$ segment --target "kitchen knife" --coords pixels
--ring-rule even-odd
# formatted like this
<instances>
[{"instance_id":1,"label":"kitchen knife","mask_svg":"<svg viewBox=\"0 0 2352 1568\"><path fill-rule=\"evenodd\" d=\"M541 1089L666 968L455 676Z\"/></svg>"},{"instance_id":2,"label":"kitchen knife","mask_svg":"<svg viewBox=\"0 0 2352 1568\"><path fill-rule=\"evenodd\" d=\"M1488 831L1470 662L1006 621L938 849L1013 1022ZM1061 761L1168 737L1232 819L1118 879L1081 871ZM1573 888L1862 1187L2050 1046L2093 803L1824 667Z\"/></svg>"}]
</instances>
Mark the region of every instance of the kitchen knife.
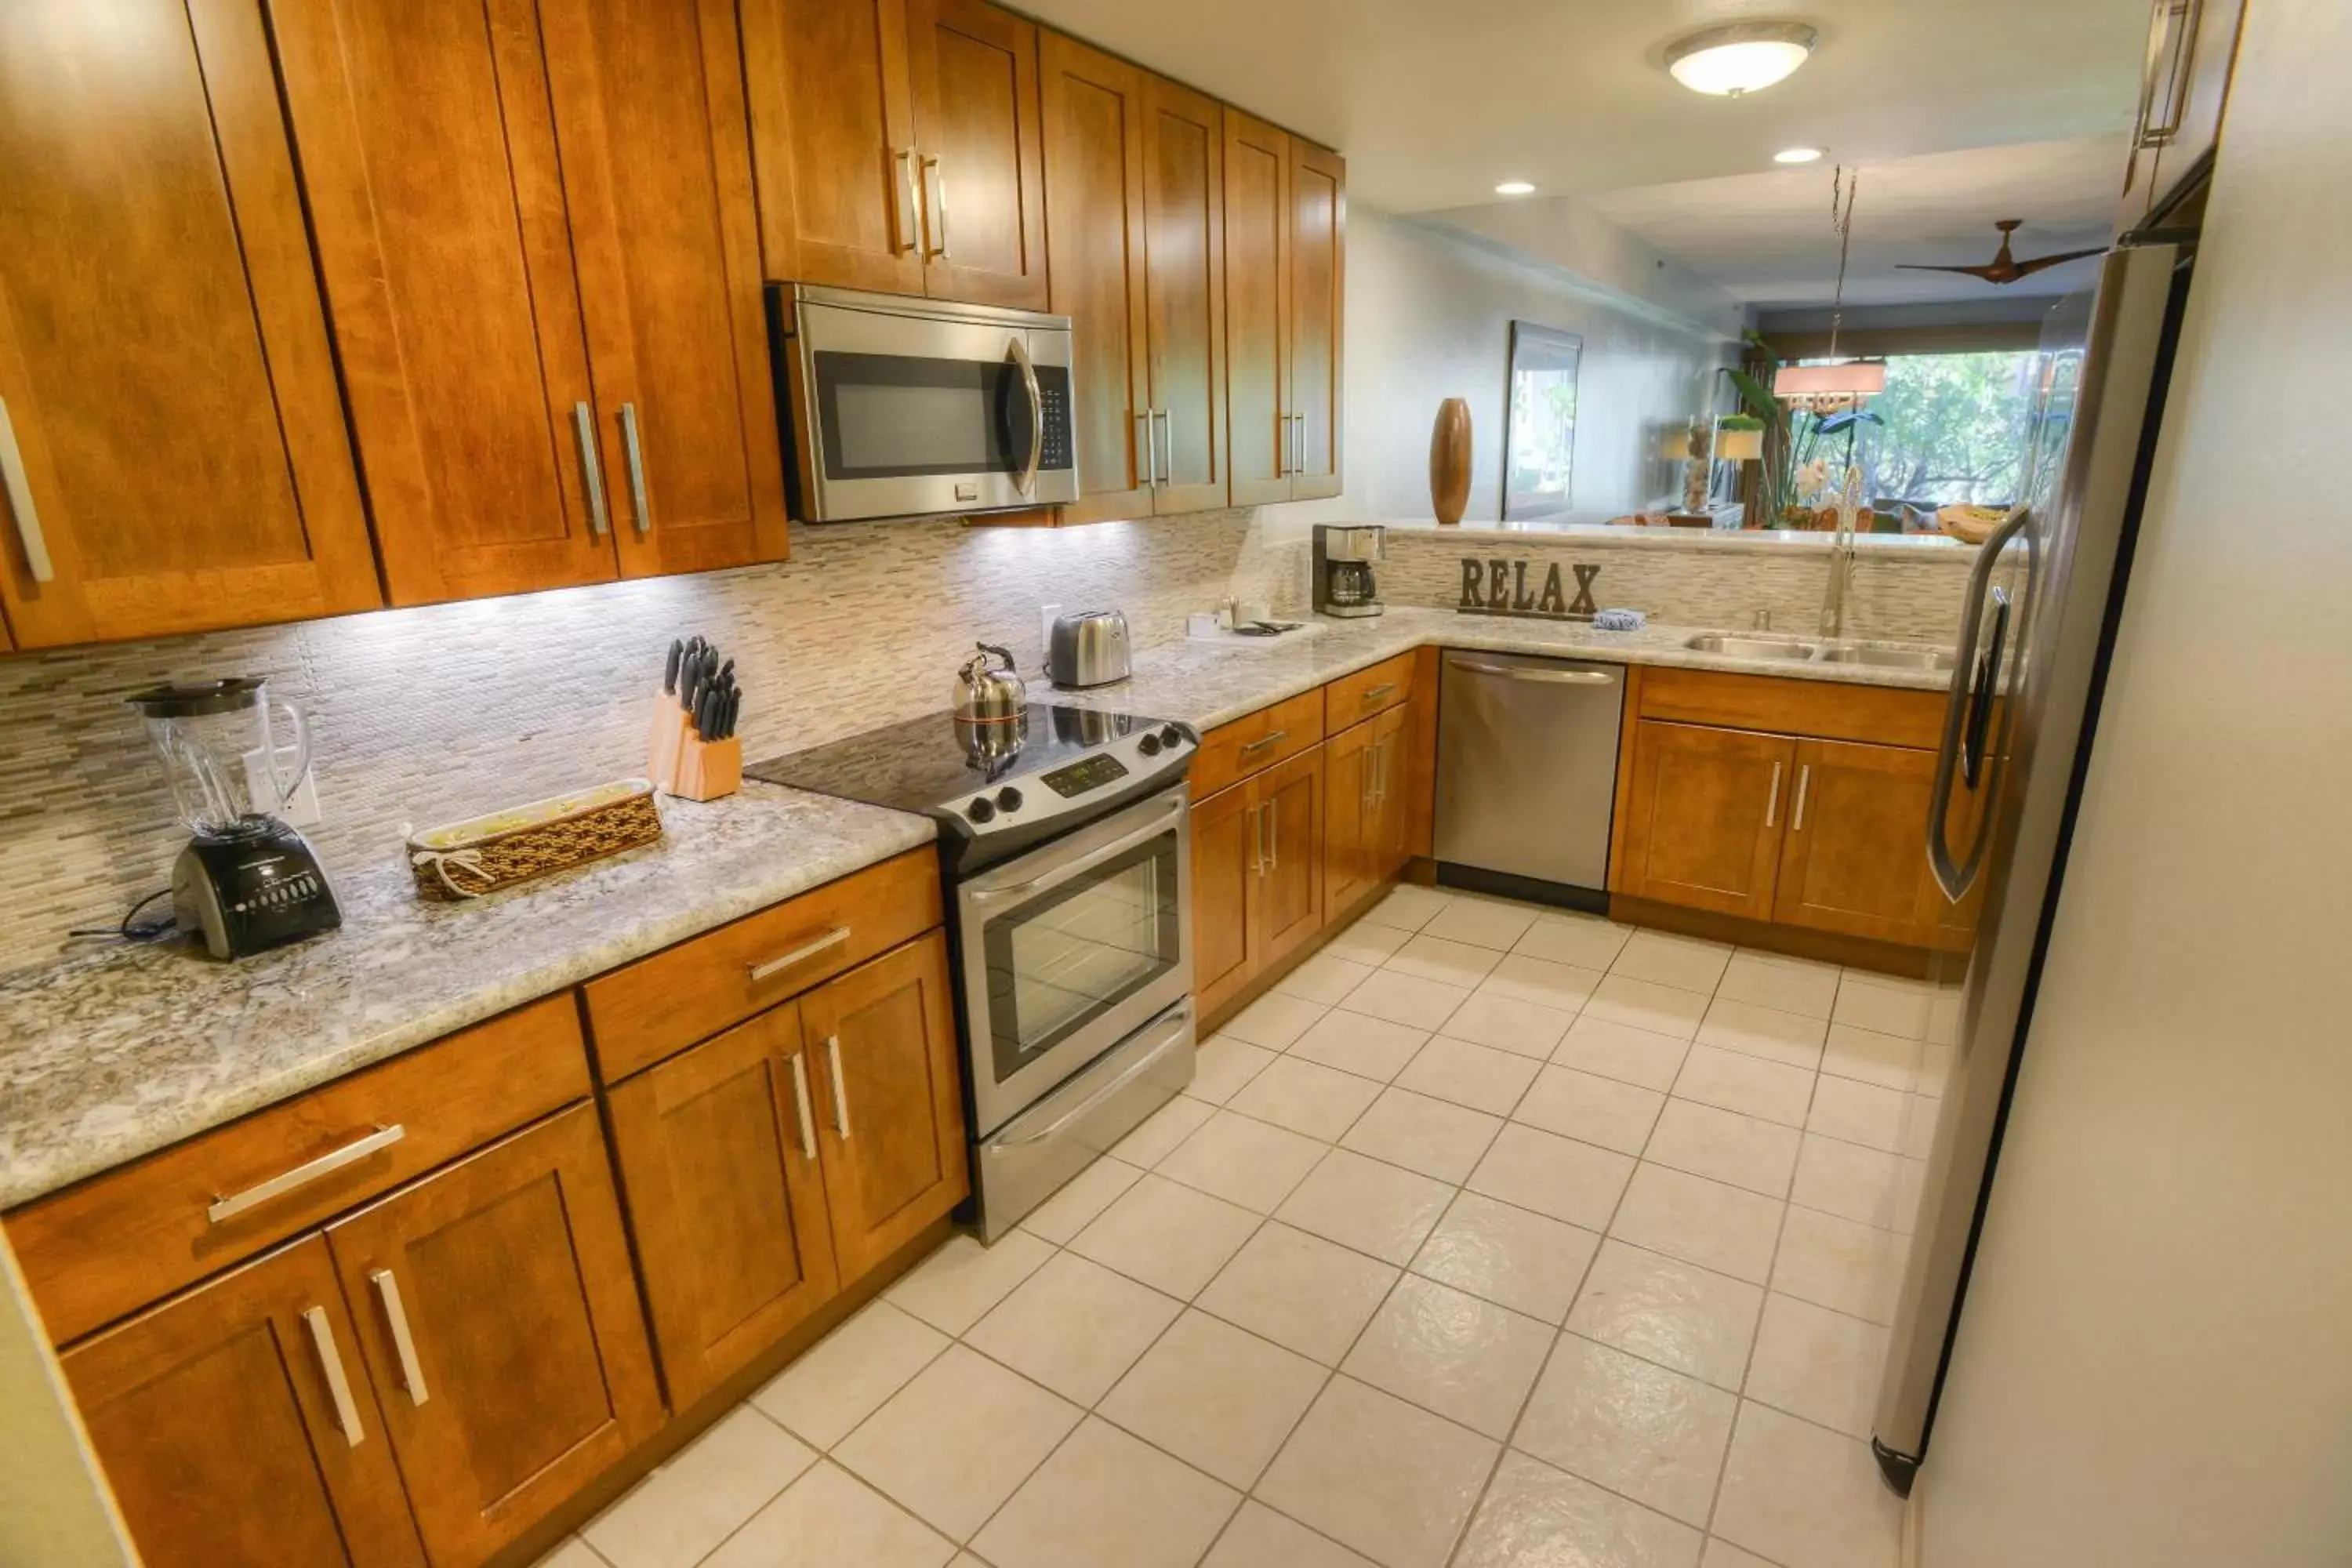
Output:
<instances>
[{"instance_id":1,"label":"kitchen knife","mask_svg":"<svg viewBox=\"0 0 2352 1568\"><path fill-rule=\"evenodd\" d=\"M715 739L719 704L721 700L719 689L714 684L706 686L699 697L695 720L695 726L698 735L706 742Z\"/></svg>"},{"instance_id":2,"label":"kitchen knife","mask_svg":"<svg viewBox=\"0 0 2352 1568\"><path fill-rule=\"evenodd\" d=\"M727 695L725 710L720 721L721 739L730 739L736 734L741 704L742 694L740 688L730 688Z\"/></svg>"},{"instance_id":3,"label":"kitchen knife","mask_svg":"<svg viewBox=\"0 0 2352 1568\"><path fill-rule=\"evenodd\" d=\"M665 667L664 689L666 693L675 693L686 646L681 640L674 639L668 651Z\"/></svg>"}]
</instances>

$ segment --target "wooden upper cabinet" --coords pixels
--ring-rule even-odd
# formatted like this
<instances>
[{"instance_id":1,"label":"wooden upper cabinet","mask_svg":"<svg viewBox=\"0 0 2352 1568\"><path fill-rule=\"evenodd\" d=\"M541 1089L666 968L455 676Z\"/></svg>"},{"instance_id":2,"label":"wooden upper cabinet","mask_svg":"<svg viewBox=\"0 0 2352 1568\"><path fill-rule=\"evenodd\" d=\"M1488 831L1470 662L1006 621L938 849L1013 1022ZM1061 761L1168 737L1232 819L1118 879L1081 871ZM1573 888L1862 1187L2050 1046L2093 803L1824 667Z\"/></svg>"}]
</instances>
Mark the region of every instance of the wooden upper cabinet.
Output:
<instances>
[{"instance_id":1,"label":"wooden upper cabinet","mask_svg":"<svg viewBox=\"0 0 2352 1568\"><path fill-rule=\"evenodd\" d=\"M1074 430L1081 495L1063 514L1073 522L1149 514L1152 508L1151 466L1144 423L1150 405L1148 354L1144 132L1147 72L1059 34L1041 37L1041 92L1045 128L1045 198L1052 310L1071 319L1074 331Z\"/></svg>"},{"instance_id":2,"label":"wooden upper cabinet","mask_svg":"<svg viewBox=\"0 0 2352 1568\"><path fill-rule=\"evenodd\" d=\"M131 0L98 7L80 0L14 0L0 8L0 602L22 647L156 635L345 613L382 603L262 16L237 0Z\"/></svg>"},{"instance_id":3,"label":"wooden upper cabinet","mask_svg":"<svg viewBox=\"0 0 2352 1568\"><path fill-rule=\"evenodd\" d=\"M1035 24L982 0L907 0L908 50L923 206L925 292L937 298L1044 310L1048 300Z\"/></svg>"},{"instance_id":4,"label":"wooden upper cabinet","mask_svg":"<svg viewBox=\"0 0 2352 1568\"><path fill-rule=\"evenodd\" d=\"M785 558L788 547L782 463L761 293L763 286L735 9L729 0L583 0L547 15L548 60L589 353L609 517L624 575L703 570Z\"/></svg>"},{"instance_id":5,"label":"wooden upper cabinet","mask_svg":"<svg viewBox=\"0 0 2352 1568\"><path fill-rule=\"evenodd\" d=\"M1153 510L1163 512L1203 510L1227 505L1223 129L1221 107L1214 100L1164 79L1152 77L1146 81L1143 129L1148 387L1160 478Z\"/></svg>"},{"instance_id":6,"label":"wooden upper cabinet","mask_svg":"<svg viewBox=\"0 0 2352 1568\"><path fill-rule=\"evenodd\" d=\"M172 1300L65 1352L61 1365L140 1557L151 1568L279 1568L286 1564L408 1568L425 1562L373 1391L324 1240L315 1235Z\"/></svg>"},{"instance_id":7,"label":"wooden upper cabinet","mask_svg":"<svg viewBox=\"0 0 2352 1568\"><path fill-rule=\"evenodd\" d=\"M798 1006L789 1002L625 1081L609 1093L612 1131L672 1405L684 1409L778 1340L834 1295L836 1282L815 1132L815 1077L804 1054Z\"/></svg>"},{"instance_id":8,"label":"wooden upper cabinet","mask_svg":"<svg viewBox=\"0 0 2352 1568\"><path fill-rule=\"evenodd\" d=\"M1288 375L1291 324L1289 138L1286 133L1227 106L1223 111L1226 381L1232 505L1245 506L1288 500L1292 494Z\"/></svg>"},{"instance_id":9,"label":"wooden upper cabinet","mask_svg":"<svg viewBox=\"0 0 2352 1568\"><path fill-rule=\"evenodd\" d=\"M801 999L802 1034L814 1071L812 1083L835 1256L843 1279L861 1277L960 1203L970 1190L961 1078L945 938L936 931L814 990Z\"/></svg>"},{"instance_id":10,"label":"wooden upper cabinet","mask_svg":"<svg viewBox=\"0 0 2352 1568\"><path fill-rule=\"evenodd\" d=\"M1810 740L1797 742L1795 781L1772 917L1780 921L1916 946L1953 945L1955 936L1964 940L1970 914L1958 916L1929 872L1922 833L1932 793L1936 754L1923 750ZM1971 832L1964 792L1955 791L1955 833Z\"/></svg>"},{"instance_id":11,"label":"wooden upper cabinet","mask_svg":"<svg viewBox=\"0 0 2352 1568\"><path fill-rule=\"evenodd\" d=\"M1288 411L1295 423L1291 493L1295 499L1330 497L1340 493L1342 443L1342 329L1344 308L1345 164L1339 154L1293 137L1288 142L1291 317Z\"/></svg>"},{"instance_id":12,"label":"wooden upper cabinet","mask_svg":"<svg viewBox=\"0 0 2352 1568\"><path fill-rule=\"evenodd\" d=\"M366 1366L429 1553L435 1563L478 1563L578 1491L658 1427L663 1416L604 1141L593 1107L583 1103L473 1154L331 1226L327 1234L344 1295L354 1305Z\"/></svg>"},{"instance_id":13,"label":"wooden upper cabinet","mask_svg":"<svg viewBox=\"0 0 2352 1568\"><path fill-rule=\"evenodd\" d=\"M1760 920L1772 919L1782 832L1793 784L1795 742L1784 736L1643 720L1635 725L1633 756L1612 875L1612 892Z\"/></svg>"}]
</instances>

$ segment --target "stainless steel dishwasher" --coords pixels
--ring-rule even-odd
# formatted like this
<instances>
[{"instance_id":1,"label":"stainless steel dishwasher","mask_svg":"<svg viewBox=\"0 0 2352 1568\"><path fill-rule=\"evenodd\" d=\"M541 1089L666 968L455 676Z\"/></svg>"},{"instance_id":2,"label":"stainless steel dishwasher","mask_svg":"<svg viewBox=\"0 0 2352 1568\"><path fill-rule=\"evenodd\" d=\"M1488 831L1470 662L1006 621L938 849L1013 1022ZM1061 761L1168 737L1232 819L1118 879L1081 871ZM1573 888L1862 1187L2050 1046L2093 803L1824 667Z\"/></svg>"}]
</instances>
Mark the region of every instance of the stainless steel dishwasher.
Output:
<instances>
[{"instance_id":1,"label":"stainless steel dishwasher","mask_svg":"<svg viewBox=\"0 0 2352 1568\"><path fill-rule=\"evenodd\" d=\"M1622 665L1448 648L1443 653L1433 849L1441 882L1587 907L1604 906L1624 682Z\"/></svg>"}]
</instances>

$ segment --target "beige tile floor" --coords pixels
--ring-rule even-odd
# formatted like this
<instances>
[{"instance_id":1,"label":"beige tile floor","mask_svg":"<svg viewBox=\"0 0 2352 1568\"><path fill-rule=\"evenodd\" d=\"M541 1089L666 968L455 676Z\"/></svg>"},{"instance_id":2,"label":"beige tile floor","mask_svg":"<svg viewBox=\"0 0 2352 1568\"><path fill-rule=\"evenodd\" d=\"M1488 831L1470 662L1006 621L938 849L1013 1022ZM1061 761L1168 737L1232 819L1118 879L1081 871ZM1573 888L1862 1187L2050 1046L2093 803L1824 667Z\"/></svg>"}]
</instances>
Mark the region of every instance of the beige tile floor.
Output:
<instances>
[{"instance_id":1,"label":"beige tile floor","mask_svg":"<svg viewBox=\"0 0 2352 1568\"><path fill-rule=\"evenodd\" d=\"M1393 894L1203 1046L1195 1084L993 1248L955 1239L563 1545L542 1568L1491 1568L1514 1563L1634 1568L1893 1568L1901 1524L1864 1444L1937 1097L1952 1006L1931 988L1492 900L1408 887Z\"/></svg>"}]
</instances>

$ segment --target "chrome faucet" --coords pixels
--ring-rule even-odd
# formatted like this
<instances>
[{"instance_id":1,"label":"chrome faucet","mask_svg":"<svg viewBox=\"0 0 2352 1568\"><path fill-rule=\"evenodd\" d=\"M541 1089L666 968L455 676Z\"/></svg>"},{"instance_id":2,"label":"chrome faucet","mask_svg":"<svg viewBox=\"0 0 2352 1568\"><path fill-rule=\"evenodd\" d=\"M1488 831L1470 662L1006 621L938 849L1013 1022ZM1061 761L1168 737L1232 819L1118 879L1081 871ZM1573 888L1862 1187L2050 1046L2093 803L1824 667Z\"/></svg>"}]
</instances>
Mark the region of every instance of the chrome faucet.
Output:
<instances>
[{"instance_id":1,"label":"chrome faucet","mask_svg":"<svg viewBox=\"0 0 2352 1568\"><path fill-rule=\"evenodd\" d=\"M1837 521L1829 575L1820 621L1820 634L1832 639L1843 637L1847 602L1852 591L1855 557L1854 542L1861 478L1858 468L1850 467L1835 509Z\"/></svg>"}]
</instances>

